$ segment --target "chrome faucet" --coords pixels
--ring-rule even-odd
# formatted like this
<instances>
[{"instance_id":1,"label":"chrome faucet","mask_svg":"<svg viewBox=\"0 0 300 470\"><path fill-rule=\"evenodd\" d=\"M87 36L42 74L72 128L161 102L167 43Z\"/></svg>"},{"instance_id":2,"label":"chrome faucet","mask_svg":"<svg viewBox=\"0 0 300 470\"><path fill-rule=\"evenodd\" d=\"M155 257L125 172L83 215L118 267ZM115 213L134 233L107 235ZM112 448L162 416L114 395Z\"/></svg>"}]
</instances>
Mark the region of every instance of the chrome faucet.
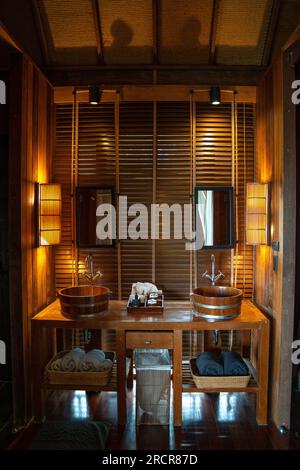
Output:
<instances>
[{"instance_id":1,"label":"chrome faucet","mask_svg":"<svg viewBox=\"0 0 300 470\"><path fill-rule=\"evenodd\" d=\"M86 279L91 284L95 284L97 280L103 277L103 273L99 271L94 272L94 260L92 254L88 254L85 259L85 273L82 274L82 277Z\"/></svg>"},{"instance_id":2,"label":"chrome faucet","mask_svg":"<svg viewBox=\"0 0 300 470\"><path fill-rule=\"evenodd\" d=\"M220 279L225 277L223 273L220 270L216 276L215 271L215 257L213 253L211 256L211 260L212 274L210 275L207 270L205 273L203 273L202 277L205 278L209 279L211 282L212 286L214 286L216 282Z\"/></svg>"}]
</instances>

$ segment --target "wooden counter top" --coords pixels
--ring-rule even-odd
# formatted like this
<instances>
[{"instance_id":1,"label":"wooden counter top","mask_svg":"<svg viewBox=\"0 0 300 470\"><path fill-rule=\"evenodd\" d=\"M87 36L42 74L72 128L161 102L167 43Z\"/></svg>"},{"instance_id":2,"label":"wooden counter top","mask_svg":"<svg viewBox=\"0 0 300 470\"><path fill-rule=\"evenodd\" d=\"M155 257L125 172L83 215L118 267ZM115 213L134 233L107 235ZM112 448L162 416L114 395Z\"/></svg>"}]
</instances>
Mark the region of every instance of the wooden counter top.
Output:
<instances>
[{"instance_id":1,"label":"wooden counter top","mask_svg":"<svg viewBox=\"0 0 300 470\"><path fill-rule=\"evenodd\" d=\"M165 311L163 315L148 316L144 316L133 314L126 314L126 301L110 301L108 312L101 317L93 318L68 318L62 315L59 299L58 299L33 317L32 322L41 322L41 326L50 326L56 328L75 328L98 329L135 330L215 330L217 325L219 330L240 330L258 327L260 324L268 321L264 314L248 300L243 300L241 314L236 319L211 323L199 318L194 318L190 302L178 302L174 301L165 303Z\"/></svg>"}]
</instances>

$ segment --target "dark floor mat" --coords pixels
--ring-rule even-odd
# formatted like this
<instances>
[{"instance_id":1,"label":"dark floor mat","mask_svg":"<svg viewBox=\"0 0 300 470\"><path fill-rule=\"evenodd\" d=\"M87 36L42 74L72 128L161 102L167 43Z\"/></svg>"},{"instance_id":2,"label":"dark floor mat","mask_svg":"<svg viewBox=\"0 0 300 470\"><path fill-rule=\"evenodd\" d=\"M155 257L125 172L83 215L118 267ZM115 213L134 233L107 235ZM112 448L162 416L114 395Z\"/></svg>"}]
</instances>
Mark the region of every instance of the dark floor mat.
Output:
<instances>
[{"instance_id":1,"label":"dark floor mat","mask_svg":"<svg viewBox=\"0 0 300 470\"><path fill-rule=\"evenodd\" d=\"M110 426L108 423L99 422L77 421L68 421L64 422L48 421L42 424L37 434L33 440L31 447L32 450L104 450L109 432Z\"/></svg>"}]
</instances>

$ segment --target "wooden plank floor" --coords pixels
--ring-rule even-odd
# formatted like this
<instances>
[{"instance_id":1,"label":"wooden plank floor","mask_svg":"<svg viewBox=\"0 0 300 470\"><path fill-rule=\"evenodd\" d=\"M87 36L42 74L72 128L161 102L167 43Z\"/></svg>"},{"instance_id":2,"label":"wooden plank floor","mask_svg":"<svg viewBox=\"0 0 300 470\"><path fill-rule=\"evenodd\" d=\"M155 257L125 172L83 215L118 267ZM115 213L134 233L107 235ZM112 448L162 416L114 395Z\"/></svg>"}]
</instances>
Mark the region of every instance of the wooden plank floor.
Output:
<instances>
[{"instance_id":1,"label":"wooden plank floor","mask_svg":"<svg viewBox=\"0 0 300 470\"><path fill-rule=\"evenodd\" d=\"M113 424L107 446L111 450L117 449L178 450L218 450L259 449L263 450L295 448L295 444L288 439L281 436L273 426L265 427L256 426L255 415L255 395L244 393L223 393L219 394L189 393L183 393L183 428L177 428L165 426L140 426L136 429L135 420L135 388L128 393L128 423L126 427L118 427L116 414L117 406L115 392L108 392L96 393L79 391L67 392L51 392L47 402L47 419L52 420L87 419L110 421ZM14 442L12 449L28 449L33 436L37 431L38 425L32 425Z\"/></svg>"}]
</instances>

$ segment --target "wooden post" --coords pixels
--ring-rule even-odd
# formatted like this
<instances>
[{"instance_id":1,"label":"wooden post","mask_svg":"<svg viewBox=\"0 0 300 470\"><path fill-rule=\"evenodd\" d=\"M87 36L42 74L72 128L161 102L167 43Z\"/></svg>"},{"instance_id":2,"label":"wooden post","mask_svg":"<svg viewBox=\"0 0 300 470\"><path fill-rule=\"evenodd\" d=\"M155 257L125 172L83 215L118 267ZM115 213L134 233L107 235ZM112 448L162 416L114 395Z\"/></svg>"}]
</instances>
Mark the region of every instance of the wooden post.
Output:
<instances>
[{"instance_id":1,"label":"wooden post","mask_svg":"<svg viewBox=\"0 0 300 470\"><path fill-rule=\"evenodd\" d=\"M125 425L127 416L126 409L126 335L125 331L121 330L116 330L116 342L117 364L117 391L118 413L118 425Z\"/></svg>"},{"instance_id":2,"label":"wooden post","mask_svg":"<svg viewBox=\"0 0 300 470\"><path fill-rule=\"evenodd\" d=\"M33 399L33 413L35 422L39 423L43 421L45 413L44 408L44 393L42 387L43 380L42 345L42 328L40 328L39 322L32 321L32 341L31 339L32 347L32 356L31 360L32 368L32 379L33 391L32 395Z\"/></svg>"},{"instance_id":3,"label":"wooden post","mask_svg":"<svg viewBox=\"0 0 300 470\"><path fill-rule=\"evenodd\" d=\"M157 102L153 102L153 185L152 200L153 204L156 204L157 180L156 178L157 176ZM152 240L152 281L155 285L156 279L156 241L154 237ZM151 220L151 224L156 224L156 218L153 219L155 220ZM151 232L154 230L151 226Z\"/></svg>"},{"instance_id":4,"label":"wooden post","mask_svg":"<svg viewBox=\"0 0 300 470\"><path fill-rule=\"evenodd\" d=\"M263 322L262 321L259 333L258 364L257 363L258 375L258 381L257 404L257 423L260 425L268 425L268 379L269 357L269 335L270 325L268 320L267 320Z\"/></svg>"},{"instance_id":5,"label":"wooden post","mask_svg":"<svg viewBox=\"0 0 300 470\"><path fill-rule=\"evenodd\" d=\"M181 426L182 422L182 330L174 330L173 335L173 389L174 411L174 426Z\"/></svg>"},{"instance_id":6,"label":"wooden post","mask_svg":"<svg viewBox=\"0 0 300 470\"><path fill-rule=\"evenodd\" d=\"M120 113L120 94L121 93L117 92L115 102L115 141L116 163L116 194L117 198L116 203L116 210L117 220L119 220L119 204L120 188L119 159L119 135ZM121 300L122 296L122 277L121 254L121 241L117 234L117 262L118 284L118 300Z\"/></svg>"}]
</instances>

